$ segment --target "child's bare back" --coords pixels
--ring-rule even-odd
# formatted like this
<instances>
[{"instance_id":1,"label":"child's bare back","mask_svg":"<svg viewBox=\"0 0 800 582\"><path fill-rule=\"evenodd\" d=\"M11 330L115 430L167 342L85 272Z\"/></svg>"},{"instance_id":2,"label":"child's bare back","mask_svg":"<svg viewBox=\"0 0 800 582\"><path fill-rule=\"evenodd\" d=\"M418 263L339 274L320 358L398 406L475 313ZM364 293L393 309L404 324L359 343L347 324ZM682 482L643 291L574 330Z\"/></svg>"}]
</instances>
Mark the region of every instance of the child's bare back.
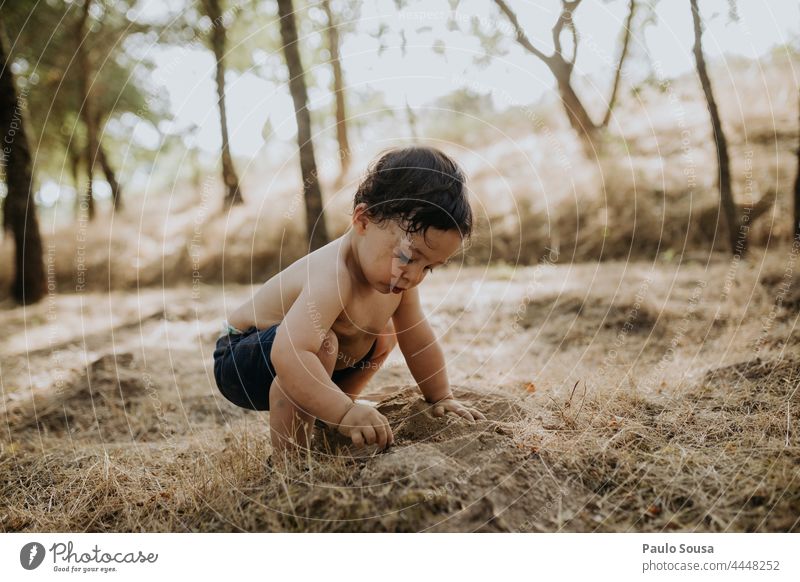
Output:
<instances>
[{"instance_id":1,"label":"child's bare back","mask_svg":"<svg viewBox=\"0 0 800 582\"><path fill-rule=\"evenodd\" d=\"M227 331L219 338L215 352L215 378L222 394L237 405L254 410L268 410L274 451L307 447L313 422L318 418L351 438L355 445L376 444L382 448L394 442L388 420L372 406L353 402L398 343L410 370L426 399L434 405L434 415L441 416L450 411L473 421L484 415L457 402L450 390L443 353L422 310L417 287L434 268L445 264L471 232L472 216L466 197L463 174L456 164L436 149L416 147L390 151L377 161L355 195L352 226L346 234L301 259L267 281L250 300L229 314Z\"/></svg>"}]
</instances>

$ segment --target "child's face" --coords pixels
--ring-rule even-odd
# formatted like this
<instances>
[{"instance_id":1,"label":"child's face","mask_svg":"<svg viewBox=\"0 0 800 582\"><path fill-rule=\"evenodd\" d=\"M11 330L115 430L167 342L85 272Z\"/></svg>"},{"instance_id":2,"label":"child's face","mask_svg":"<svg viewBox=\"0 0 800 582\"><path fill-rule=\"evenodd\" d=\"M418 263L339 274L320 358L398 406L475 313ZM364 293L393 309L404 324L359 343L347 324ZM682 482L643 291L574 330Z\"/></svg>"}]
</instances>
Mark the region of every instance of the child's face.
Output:
<instances>
[{"instance_id":1,"label":"child's face","mask_svg":"<svg viewBox=\"0 0 800 582\"><path fill-rule=\"evenodd\" d=\"M450 257L458 251L462 243L461 237L457 230L441 230L429 227L424 236L420 233L408 235L395 221L389 221L381 225L372 222L364 216L354 216L354 226L359 237L359 255L362 271L372 287L384 294L401 292L414 287L421 283L429 272L447 262Z\"/></svg>"}]
</instances>

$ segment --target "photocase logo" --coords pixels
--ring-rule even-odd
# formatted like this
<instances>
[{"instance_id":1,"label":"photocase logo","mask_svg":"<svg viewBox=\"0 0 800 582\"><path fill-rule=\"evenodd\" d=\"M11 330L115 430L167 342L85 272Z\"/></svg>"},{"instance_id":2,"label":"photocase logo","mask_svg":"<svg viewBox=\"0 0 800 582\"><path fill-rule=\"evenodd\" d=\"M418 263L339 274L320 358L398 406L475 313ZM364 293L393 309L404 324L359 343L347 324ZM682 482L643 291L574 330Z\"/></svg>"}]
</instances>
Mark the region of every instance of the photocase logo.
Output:
<instances>
[{"instance_id":1,"label":"photocase logo","mask_svg":"<svg viewBox=\"0 0 800 582\"><path fill-rule=\"evenodd\" d=\"M37 542L30 542L23 546L20 552L20 562L23 568L30 570L36 569L43 562L45 555L45 549L43 545Z\"/></svg>"}]
</instances>

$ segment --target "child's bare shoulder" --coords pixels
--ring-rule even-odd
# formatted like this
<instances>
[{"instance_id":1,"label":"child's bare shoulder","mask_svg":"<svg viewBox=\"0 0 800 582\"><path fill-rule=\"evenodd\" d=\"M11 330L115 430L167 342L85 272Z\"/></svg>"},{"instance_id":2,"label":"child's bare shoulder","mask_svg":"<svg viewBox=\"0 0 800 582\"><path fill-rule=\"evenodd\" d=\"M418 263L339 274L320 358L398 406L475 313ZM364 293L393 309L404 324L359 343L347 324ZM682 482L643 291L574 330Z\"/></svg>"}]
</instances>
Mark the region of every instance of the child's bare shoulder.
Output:
<instances>
[{"instance_id":1,"label":"child's bare shoulder","mask_svg":"<svg viewBox=\"0 0 800 582\"><path fill-rule=\"evenodd\" d=\"M337 295L341 298L349 297L352 289L353 279L343 247L341 238L315 251L300 260L295 275L299 278L298 283L308 296L313 297Z\"/></svg>"},{"instance_id":2,"label":"child's bare shoulder","mask_svg":"<svg viewBox=\"0 0 800 582\"><path fill-rule=\"evenodd\" d=\"M293 341L305 337L309 341L316 338L319 326L329 328L349 303L352 296L352 279L344 257L338 251L339 246L335 241L301 258L282 273L286 284L293 287L297 292L295 297L291 299L283 321L283 329L292 329Z\"/></svg>"},{"instance_id":3,"label":"child's bare shoulder","mask_svg":"<svg viewBox=\"0 0 800 582\"><path fill-rule=\"evenodd\" d=\"M341 307L350 297L352 287L350 274L344 262L339 259L337 250L338 246L335 241L299 259L266 281L249 300L228 315L228 323L240 329L245 329L252 325L261 328L282 321L290 307L302 296L305 303L314 302L318 308L332 312Z\"/></svg>"}]
</instances>

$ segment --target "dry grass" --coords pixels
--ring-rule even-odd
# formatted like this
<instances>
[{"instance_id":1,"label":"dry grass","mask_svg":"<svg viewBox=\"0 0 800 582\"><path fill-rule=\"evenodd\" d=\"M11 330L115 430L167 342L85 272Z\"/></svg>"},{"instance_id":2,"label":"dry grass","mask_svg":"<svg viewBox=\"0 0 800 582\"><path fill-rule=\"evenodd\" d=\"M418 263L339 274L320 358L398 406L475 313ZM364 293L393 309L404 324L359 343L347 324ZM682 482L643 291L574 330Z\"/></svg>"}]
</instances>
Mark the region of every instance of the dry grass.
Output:
<instances>
[{"instance_id":1,"label":"dry grass","mask_svg":"<svg viewBox=\"0 0 800 582\"><path fill-rule=\"evenodd\" d=\"M618 391L609 395L594 393L591 397L552 402L546 423L530 432L529 443L564 482L593 494L587 507L569 507L559 527L569 530L636 531L680 530L685 531L796 531L800 525L800 496L797 489L799 449L796 439L796 419L800 409L795 391L800 380L800 361L793 359L761 362L757 372L742 382L736 365L716 369L694 385L684 387L679 396L656 398Z\"/></svg>"},{"instance_id":2,"label":"dry grass","mask_svg":"<svg viewBox=\"0 0 800 582\"><path fill-rule=\"evenodd\" d=\"M217 392L211 372L211 355L220 320L252 291L251 286L306 252L292 200L301 189L295 159L280 168L253 166L244 175L248 203L227 214L216 213L221 194L214 176L197 192L185 186L156 198L131 198L124 213L100 219L82 234L76 224L44 229L52 275L61 293L26 309L3 303L0 344L0 530L16 531L800 531L800 400L798 251L774 242L788 239L788 196L795 171L795 87L786 87L788 63L776 58L761 71L738 63L733 78L714 76L729 137L737 200L748 202L746 167L752 168L753 197L775 191L777 205L749 232L756 249L742 262L717 252L724 239L718 220L708 120L693 76L672 83L690 133L697 186L689 190L675 103L655 87L622 102L612 135L596 159L586 159L555 103L542 110L538 126L525 110L512 108L486 125L462 127L438 109L429 136L468 146L450 151L467 167L479 227L463 266L444 269L424 282L425 307L446 351L449 375L460 396L483 409L490 420L471 426L453 418L434 420L421 402L397 353L376 377L367 396L390 418L397 444L385 454L359 455L333 434L317 430L313 451L303 466L284 473L271 464L267 415L236 409ZM331 232L342 232L358 172L376 152L364 150L352 162L353 172L339 190L323 172ZM86 293L74 294L78 256L85 260ZM2 245L0 264L10 264L10 245ZM558 248L557 265L540 260ZM0 288L8 289L9 271L2 270Z\"/></svg>"},{"instance_id":3,"label":"dry grass","mask_svg":"<svg viewBox=\"0 0 800 582\"><path fill-rule=\"evenodd\" d=\"M732 263L614 263L556 266L539 269L446 270L426 283L427 310L442 339L456 393L483 409L490 420L471 426L454 418L434 419L411 386L409 374L395 358L376 378L368 395L391 420L397 443L388 453L359 455L337 436L318 429L313 452L303 466L284 473L271 465L267 415L238 410L216 393L209 360L223 302L238 303L251 289L210 287L194 302L181 289L91 297L81 317L90 334L67 322L80 310L75 297L58 297L55 305L5 311L2 324L10 333L3 343L0 460L0 522L4 531L796 531L800 530L800 490L798 313L790 299L797 285L781 286L792 255L780 249L738 264L732 287L723 287ZM55 343L49 332L61 320L69 327Z\"/></svg>"}]
</instances>

